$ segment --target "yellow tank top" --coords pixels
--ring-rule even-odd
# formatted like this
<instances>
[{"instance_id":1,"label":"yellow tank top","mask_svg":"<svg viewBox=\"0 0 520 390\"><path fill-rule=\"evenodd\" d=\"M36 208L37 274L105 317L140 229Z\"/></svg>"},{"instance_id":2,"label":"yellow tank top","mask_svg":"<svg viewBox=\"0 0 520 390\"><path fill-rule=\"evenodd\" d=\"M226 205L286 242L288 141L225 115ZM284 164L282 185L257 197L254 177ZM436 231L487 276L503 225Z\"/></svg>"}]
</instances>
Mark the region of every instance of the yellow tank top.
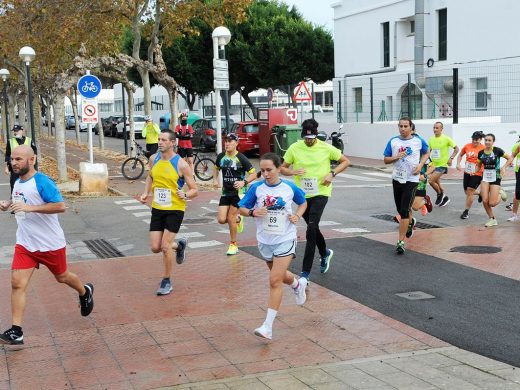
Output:
<instances>
[{"instance_id":1,"label":"yellow tank top","mask_svg":"<svg viewBox=\"0 0 520 390\"><path fill-rule=\"evenodd\" d=\"M152 208L162 210L177 210L184 211L186 207L186 201L177 195L177 191L184 186L184 179L178 174L178 165L180 158L179 154L168 161L162 160L159 153L158 153L150 173L153 179L152 186L152 193L153 199L152 204Z\"/></svg>"}]
</instances>

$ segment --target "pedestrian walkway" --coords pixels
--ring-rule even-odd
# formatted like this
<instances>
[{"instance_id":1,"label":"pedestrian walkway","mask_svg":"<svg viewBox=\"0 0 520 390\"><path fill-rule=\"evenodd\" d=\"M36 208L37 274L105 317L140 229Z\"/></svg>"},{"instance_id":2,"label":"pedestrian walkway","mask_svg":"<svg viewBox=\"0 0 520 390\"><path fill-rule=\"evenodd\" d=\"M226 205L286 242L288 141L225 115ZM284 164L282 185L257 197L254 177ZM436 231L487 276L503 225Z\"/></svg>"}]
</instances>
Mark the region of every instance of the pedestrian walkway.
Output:
<instances>
[{"instance_id":1,"label":"pedestrian walkway","mask_svg":"<svg viewBox=\"0 0 520 390\"><path fill-rule=\"evenodd\" d=\"M314 283L310 286L307 303L302 307L295 305L293 293L287 288L272 342L253 336L252 331L265 317L265 297L268 281L263 262L244 252L228 257L207 249L190 249L186 264L174 268L172 296L158 297L154 294L161 265L161 257L156 255L129 258L107 259L71 263L69 268L95 284L95 309L89 318L80 317L74 294L52 282L48 272L36 272L29 295L25 328L26 344L21 347L4 347L0 351L0 388L21 389L45 388L56 389L147 389L179 385L200 389L238 388L293 389L307 388L324 389L520 389L520 377L513 367L459 349ZM456 242L469 233L463 229L435 229L418 233L409 243L448 260L446 238ZM511 249L519 228L499 228L479 243L500 246L508 241ZM517 268L512 261L497 262L498 255L489 261L497 271L506 274L505 268ZM484 267L473 256L459 253L456 258L472 267ZM4 294L0 302L1 318L9 318L9 298ZM0 270L0 284L9 285L9 270ZM386 235L366 235L370 239L385 240ZM429 246L424 245L427 236Z\"/></svg>"}]
</instances>

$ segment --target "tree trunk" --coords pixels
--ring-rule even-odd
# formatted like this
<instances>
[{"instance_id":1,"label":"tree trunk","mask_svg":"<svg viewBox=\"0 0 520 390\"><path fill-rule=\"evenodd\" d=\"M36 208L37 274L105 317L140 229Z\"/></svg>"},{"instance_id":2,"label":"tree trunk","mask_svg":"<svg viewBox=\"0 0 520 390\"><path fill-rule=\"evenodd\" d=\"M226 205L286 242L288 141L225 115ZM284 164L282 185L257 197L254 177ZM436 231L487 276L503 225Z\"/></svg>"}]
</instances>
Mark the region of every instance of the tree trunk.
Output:
<instances>
[{"instance_id":1,"label":"tree trunk","mask_svg":"<svg viewBox=\"0 0 520 390\"><path fill-rule=\"evenodd\" d=\"M81 143L80 125L78 112L77 101L77 96L75 96L75 88L74 91L74 95L71 94L69 90L67 93L67 97L68 97L72 107L73 115L75 119L75 125L74 130L75 128L76 142L79 146Z\"/></svg>"},{"instance_id":2,"label":"tree trunk","mask_svg":"<svg viewBox=\"0 0 520 390\"><path fill-rule=\"evenodd\" d=\"M5 104L2 104L2 141L6 142L8 141L8 137L9 131L7 128L6 122L6 118L7 116L5 110Z\"/></svg>"},{"instance_id":3,"label":"tree trunk","mask_svg":"<svg viewBox=\"0 0 520 390\"><path fill-rule=\"evenodd\" d=\"M35 134L37 135L37 139L39 139L41 134L42 122L41 114L42 110L41 109L40 98L38 97L34 100L33 111L35 126Z\"/></svg>"},{"instance_id":4,"label":"tree trunk","mask_svg":"<svg viewBox=\"0 0 520 390\"><path fill-rule=\"evenodd\" d=\"M144 102L143 109L145 115L151 115L152 108L151 101L151 93L150 76L148 71L144 69L137 67L141 79L143 91L143 104Z\"/></svg>"},{"instance_id":5,"label":"tree trunk","mask_svg":"<svg viewBox=\"0 0 520 390\"><path fill-rule=\"evenodd\" d=\"M193 111L194 103L195 105L196 97L197 95L194 93L187 92L187 98L186 100L190 111Z\"/></svg>"},{"instance_id":6,"label":"tree trunk","mask_svg":"<svg viewBox=\"0 0 520 390\"><path fill-rule=\"evenodd\" d=\"M16 123L16 95L13 93L8 93L8 107L9 125L10 129L7 130L10 131Z\"/></svg>"},{"instance_id":7,"label":"tree trunk","mask_svg":"<svg viewBox=\"0 0 520 390\"><path fill-rule=\"evenodd\" d=\"M244 91L242 92L241 93L243 98L246 103L250 108L252 111L254 118L257 118L257 110L248 94L249 93Z\"/></svg>"},{"instance_id":8,"label":"tree trunk","mask_svg":"<svg viewBox=\"0 0 520 390\"><path fill-rule=\"evenodd\" d=\"M125 87L128 97L128 108L127 106L128 112L129 134L130 154L131 158L135 156L135 150L134 146L135 138L134 113L134 101L133 90L125 85Z\"/></svg>"},{"instance_id":9,"label":"tree trunk","mask_svg":"<svg viewBox=\"0 0 520 390\"><path fill-rule=\"evenodd\" d=\"M60 182L68 181L65 147L65 124L63 120L65 113L64 101L65 95L64 93L60 93L58 92L55 97L54 112L55 117L56 133L56 156L58 172L58 177Z\"/></svg>"},{"instance_id":10,"label":"tree trunk","mask_svg":"<svg viewBox=\"0 0 520 390\"><path fill-rule=\"evenodd\" d=\"M104 150L105 143L104 142L104 133L103 129L102 122L100 115L98 115L98 122L96 126L98 126L98 134L99 148L102 150Z\"/></svg>"},{"instance_id":11,"label":"tree trunk","mask_svg":"<svg viewBox=\"0 0 520 390\"><path fill-rule=\"evenodd\" d=\"M170 119L170 124L169 128L173 131L178 123L178 119L177 100L177 94L176 90L173 90L167 89L169 98L171 116Z\"/></svg>"},{"instance_id":12,"label":"tree trunk","mask_svg":"<svg viewBox=\"0 0 520 390\"><path fill-rule=\"evenodd\" d=\"M31 129L29 129L26 118L26 95L24 94L19 94L16 99L17 106L18 110L18 123L23 126L26 130L26 134L31 134ZM17 122L15 120L15 122L13 124Z\"/></svg>"}]
</instances>

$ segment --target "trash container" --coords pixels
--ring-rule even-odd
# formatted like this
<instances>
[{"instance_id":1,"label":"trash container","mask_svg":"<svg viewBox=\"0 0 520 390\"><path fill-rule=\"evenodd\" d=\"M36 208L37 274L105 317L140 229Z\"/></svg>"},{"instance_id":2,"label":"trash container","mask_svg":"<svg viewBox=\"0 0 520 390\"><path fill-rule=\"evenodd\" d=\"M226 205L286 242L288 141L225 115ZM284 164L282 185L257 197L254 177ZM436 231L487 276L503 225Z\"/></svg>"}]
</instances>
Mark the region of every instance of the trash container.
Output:
<instances>
[{"instance_id":1,"label":"trash container","mask_svg":"<svg viewBox=\"0 0 520 390\"><path fill-rule=\"evenodd\" d=\"M273 126L274 148L274 152L282 158L289 146L301 139L301 134L302 128L298 125L279 125L274 127Z\"/></svg>"}]
</instances>

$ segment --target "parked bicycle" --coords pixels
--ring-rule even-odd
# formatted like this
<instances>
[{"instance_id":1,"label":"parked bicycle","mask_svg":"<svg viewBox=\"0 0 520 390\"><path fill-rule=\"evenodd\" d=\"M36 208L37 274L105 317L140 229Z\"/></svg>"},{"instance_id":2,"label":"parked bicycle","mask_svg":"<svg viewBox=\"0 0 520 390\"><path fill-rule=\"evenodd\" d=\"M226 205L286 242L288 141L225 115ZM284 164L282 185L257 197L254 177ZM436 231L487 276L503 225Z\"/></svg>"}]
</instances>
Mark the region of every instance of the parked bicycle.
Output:
<instances>
[{"instance_id":1,"label":"parked bicycle","mask_svg":"<svg viewBox=\"0 0 520 390\"><path fill-rule=\"evenodd\" d=\"M125 160L122 165L122 173L125 178L129 180L136 180L140 178L144 173L146 164L148 164L150 153L146 151L144 151L141 145L134 141L134 143L136 149L136 153L135 157L131 157ZM130 150L134 150L134 146L133 145Z\"/></svg>"},{"instance_id":2,"label":"parked bicycle","mask_svg":"<svg viewBox=\"0 0 520 390\"><path fill-rule=\"evenodd\" d=\"M213 177L213 170L214 172L216 162L206 154L203 154L201 158L199 155L201 151L198 149L194 149L194 156L193 154L194 162L194 173L199 180L204 181L210 181Z\"/></svg>"}]
</instances>

